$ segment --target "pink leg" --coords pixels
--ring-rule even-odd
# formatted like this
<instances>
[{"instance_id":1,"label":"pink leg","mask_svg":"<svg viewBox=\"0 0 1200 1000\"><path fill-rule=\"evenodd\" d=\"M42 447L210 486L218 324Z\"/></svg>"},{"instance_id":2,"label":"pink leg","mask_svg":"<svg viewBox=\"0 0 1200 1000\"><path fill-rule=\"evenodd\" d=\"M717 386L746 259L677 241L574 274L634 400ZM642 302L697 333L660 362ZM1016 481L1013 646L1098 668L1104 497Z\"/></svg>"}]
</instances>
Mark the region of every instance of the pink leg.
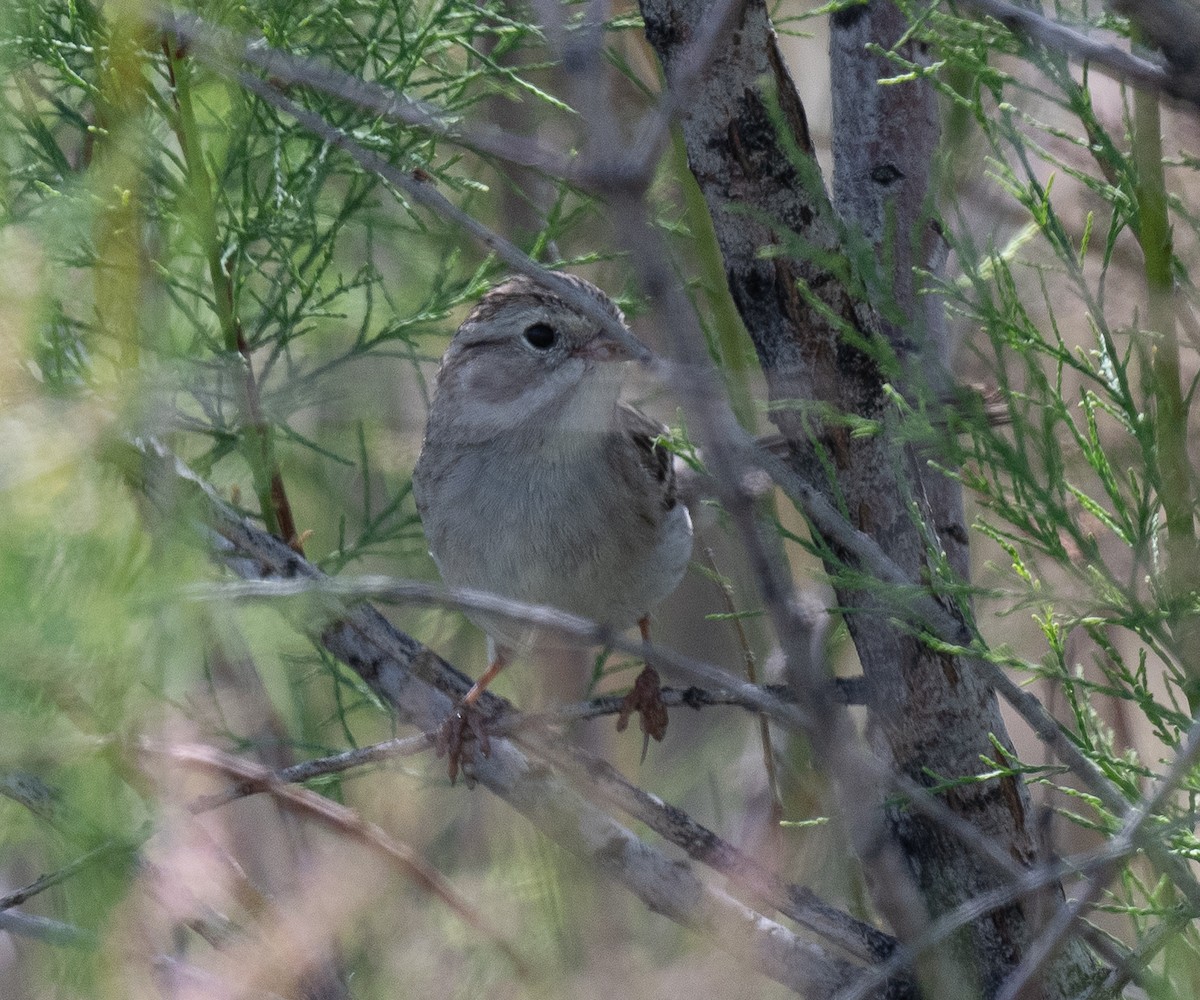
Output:
<instances>
[{"instance_id":1,"label":"pink leg","mask_svg":"<svg viewBox=\"0 0 1200 1000\"><path fill-rule=\"evenodd\" d=\"M505 650L497 648L493 661L486 670L454 708L449 716L433 736L434 746L438 756L447 756L449 781L454 784L460 769L468 735L474 736L478 740L480 752L486 757L491 752L484 721L474 706L488 686L509 662L509 654Z\"/></svg>"},{"instance_id":2,"label":"pink leg","mask_svg":"<svg viewBox=\"0 0 1200 1000\"><path fill-rule=\"evenodd\" d=\"M459 704L472 707L488 686L508 663L508 654L503 650L498 648L494 659L486 671L474 684Z\"/></svg>"}]
</instances>

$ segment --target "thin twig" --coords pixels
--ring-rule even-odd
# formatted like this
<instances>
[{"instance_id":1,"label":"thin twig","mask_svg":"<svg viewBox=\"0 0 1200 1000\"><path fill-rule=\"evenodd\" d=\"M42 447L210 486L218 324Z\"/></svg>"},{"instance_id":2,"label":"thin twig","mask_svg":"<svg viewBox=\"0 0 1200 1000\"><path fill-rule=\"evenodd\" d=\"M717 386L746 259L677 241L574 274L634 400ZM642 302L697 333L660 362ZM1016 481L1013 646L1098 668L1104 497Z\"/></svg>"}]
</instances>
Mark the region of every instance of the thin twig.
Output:
<instances>
[{"instance_id":1,"label":"thin twig","mask_svg":"<svg viewBox=\"0 0 1200 1000\"><path fill-rule=\"evenodd\" d=\"M275 769L274 774L282 782L301 783L386 761L422 754L434 748L431 734L423 733L412 736L400 737ZM531 729L550 727L618 715L622 707L623 695L602 695L538 712L507 711L498 717L489 719L488 732L490 736L517 736ZM677 688L667 686L659 689L665 707L685 707L697 710L704 707L727 706L747 708L742 699L727 691L714 691L697 687ZM207 809L215 808L258 790L253 785L233 785L228 789L199 798L192 804ZM783 701L789 700L791 693L785 685L767 685L763 689Z\"/></svg>"},{"instance_id":2,"label":"thin twig","mask_svg":"<svg viewBox=\"0 0 1200 1000\"><path fill-rule=\"evenodd\" d=\"M1137 948L1133 950L1120 962L1115 964L1104 980L1095 984L1080 1000L1103 1000L1114 997L1120 997L1127 984L1144 973L1152 957L1176 938L1177 934L1194 921L1197 914L1185 905L1180 905L1174 912L1150 929ZM1162 996L1170 996L1169 992L1164 990Z\"/></svg>"},{"instance_id":3,"label":"thin twig","mask_svg":"<svg viewBox=\"0 0 1200 1000\"><path fill-rule=\"evenodd\" d=\"M447 607L465 611L483 611L537 627L548 634L571 640L573 644L608 648L634 656L643 656L647 663L712 690L711 698L722 697L722 703L735 704L766 714L788 726L803 730L811 710L795 699L783 700L780 695L790 693L784 688L768 689L743 681L719 667L679 653L661 645L647 644L613 632L612 628L557 609L512 600L488 592L378 576L343 578L294 576L284 579L250 579L192 586L184 592L197 599L214 600L276 599L308 595L323 602L323 618L317 617L318 608L310 605L305 608L311 624L334 621L345 615L345 603L368 599L420 607ZM826 682L823 700L840 701L833 684Z\"/></svg>"},{"instance_id":4,"label":"thin twig","mask_svg":"<svg viewBox=\"0 0 1200 1000\"><path fill-rule=\"evenodd\" d=\"M252 74L240 73L236 79L247 90L294 119L323 141L344 151L365 170L387 180L415 202L443 217L466 232L515 271L530 276L581 313L598 323L605 331L628 348L633 359L644 363L652 359L649 350L592 297L553 271L539 264L504 237L485 226L440 193L432 182L395 167L379 155L367 149L320 116L301 107L269 84Z\"/></svg>"},{"instance_id":5,"label":"thin twig","mask_svg":"<svg viewBox=\"0 0 1200 1000\"><path fill-rule=\"evenodd\" d=\"M1059 22L1049 19L1032 8L1018 5L1002 0L961 0L965 5L1004 24L1008 29L1043 47L1096 67L1119 80L1182 98L1200 104L1200 94L1180 91L1177 78L1162 66L1134 54L1111 42L1093 39Z\"/></svg>"},{"instance_id":6,"label":"thin twig","mask_svg":"<svg viewBox=\"0 0 1200 1000\"><path fill-rule=\"evenodd\" d=\"M770 808L768 819L768 828L772 833L776 850L780 849L782 830L780 826L784 813L771 737L769 718L760 712L758 716L760 742ZM705 546L705 555L735 631L742 654L746 678L751 684L759 685L757 663L734 599L733 589L728 580L719 570L712 548Z\"/></svg>"},{"instance_id":7,"label":"thin twig","mask_svg":"<svg viewBox=\"0 0 1200 1000\"><path fill-rule=\"evenodd\" d=\"M203 158L192 100L187 59L168 32L163 33L162 42L175 114L171 123L181 149L186 179L196 200L197 238L206 261L226 350L241 357L238 374L239 405L244 432L243 450L252 471L262 513L268 526L297 551L303 551L288 496L274 450L274 431L264 415L258 381L254 373L252 351L237 313L230 259L223 253L219 243L213 183Z\"/></svg>"},{"instance_id":8,"label":"thin twig","mask_svg":"<svg viewBox=\"0 0 1200 1000\"><path fill-rule=\"evenodd\" d=\"M365 820L356 812L312 791L280 780L272 769L202 744L177 744L163 745L144 741L141 748L144 753L165 757L191 767L216 773L271 796L284 805L319 821L337 832L350 836L382 855L408 878L439 899L475 930L492 942L511 961L521 977L526 978L531 974L527 962L446 879L409 846L395 840L375 824ZM194 814L206 810L210 806L203 803L189 807Z\"/></svg>"},{"instance_id":9,"label":"thin twig","mask_svg":"<svg viewBox=\"0 0 1200 1000\"><path fill-rule=\"evenodd\" d=\"M40 877L25 887L0 897L0 913L24 902L46 890L61 883L83 869L93 864L97 861L117 851L129 849L126 844L113 841L108 841L88 852L54 872Z\"/></svg>"}]
</instances>

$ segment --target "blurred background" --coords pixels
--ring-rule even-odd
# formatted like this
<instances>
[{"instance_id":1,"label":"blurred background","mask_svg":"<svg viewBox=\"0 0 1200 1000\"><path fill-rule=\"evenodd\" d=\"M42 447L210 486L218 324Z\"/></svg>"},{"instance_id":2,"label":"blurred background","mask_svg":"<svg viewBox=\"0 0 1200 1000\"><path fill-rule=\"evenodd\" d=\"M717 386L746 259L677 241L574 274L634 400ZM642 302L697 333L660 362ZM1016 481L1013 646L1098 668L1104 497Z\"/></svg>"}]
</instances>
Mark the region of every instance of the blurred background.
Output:
<instances>
[{"instance_id":1,"label":"blurred background","mask_svg":"<svg viewBox=\"0 0 1200 1000\"><path fill-rule=\"evenodd\" d=\"M654 913L546 840L515 812L480 789L447 791L444 763L425 754L312 783L444 873L492 931L483 933L363 845L257 797L197 812L228 779L168 758L162 747L199 741L273 767L406 734L352 671L316 650L270 605L195 600L188 587L217 576L186 517L157 519L109 459L115 441L157 435L231 502L255 513L270 490L263 454L278 468L305 553L327 572L436 580L409 486L438 359L468 308L506 269L467 238L145 21L141 4L11 3L0 11L5 81L0 90L0 636L0 896L71 867L0 922L0 997L784 996L787 991ZM978 623L997 653L1134 791L1169 757L1190 714L1172 649L1155 630L1154 513L1137 512L1149 471L1136 413L1150 396L1144 264L1121 171L1128 154L1131 94L1111 80L1029 57L998 25L975 31L948 13L924 26L942 45L945 147L938 155L938 203L951 248L943 281L959 378L1003 399L1005 427L967 421L952 435L914 415L940 461L967 466ZM302 5L262 2L198 7L237 38L256 38L430 103L452 121L491 125L566 154L585 144L551 46L530 10L503 2ZM768 789L759 720L739 708L674 709L667 738L640 763L641 739L601 718L572 734L644 787L857 916L872 919L861 879L802 744L774 733L778 789ZM285 93L543 261L592 279L619 300L639 337L662 349L602 204L579 189L297 86ZM766 680L782 679L753 579L717 508L698 506L696 558L684 584L657 612L655 640L743 675L749 659ZM764 384L729 296L703 203L676 138L662 160L648 199L745 427L769 433ZM814 5L783 0L772 13L829 178L828 16ZM607 77L629 141L662 85L635 7L615 3L603 38ZM1113 829L1094 802L1075 801L1043 748L1012 720L1054 854L1094 847ZM838 675L854 676L858 666L800 516L782 500L776 510L818 649ZM1197 115L1165 108L1162 144L1181 284L1196 259ZM638 665L590 653L572 674L515 664L493 688L526 708L624 688ZM390 620L475 677L487 666L484 637L455 612L392 607ZM1099 919L1115 939L1131 945L1174 900L1133 864ZM675 399L638 376L630 396L672 427L672 446L689 450ZM1191 398L1199 336L1190 297L1181 305L1181 383ZM1197 976L1187 928L1170 960L1182 984ZM1023 497L1043 513L1022 527L1004 502ZM1076 487L1035 501L1024 486L1040 480Z\"/></svg>"}]
</instances>

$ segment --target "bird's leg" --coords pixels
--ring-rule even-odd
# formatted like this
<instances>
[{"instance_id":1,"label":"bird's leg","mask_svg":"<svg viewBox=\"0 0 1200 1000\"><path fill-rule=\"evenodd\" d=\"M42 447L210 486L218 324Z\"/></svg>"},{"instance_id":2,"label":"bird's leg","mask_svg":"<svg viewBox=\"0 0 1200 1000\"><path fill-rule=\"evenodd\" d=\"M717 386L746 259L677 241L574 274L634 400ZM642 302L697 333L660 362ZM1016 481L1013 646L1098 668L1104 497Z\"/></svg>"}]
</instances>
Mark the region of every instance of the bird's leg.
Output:
<instances>
[{"instance_id":1,"label":"bird's leg","mask_svg":"<svg viewBox=\"0 0 1200 1000\"><path fill-rule=\"evenodd\" d=\"M640 716L640 725L643 735L643 749L641 759L645 761L650 737L662 742L668 723L667 709L661 695L659 674L647 663L635 680L632 688L622 701L617 719L617 732L624 731L632 714L636 711ZM644 645L650 645L649 618L647 614L639 619L638 625Z\"/></svg>"},{"instance_id":2,"label":"bird's leg","mask_svg":"<svg viewBox=\"0 0 1200 1000\"><path fill-rule=\"evenodd\" d=\"M496 654L492 662L484 673L472 686L458 705L465 707L472 707L478 699L495 678L508 663L508 657L504 650L497 649Z\"/></svg>"},{"instance_id":3,"label":"bird's leg","mask_svg":"<svg viewBox=\"0 0 1200 1000\"><path fill-rule=\"evenodd\" d=\"M449 778L453 786L459 772L467 737L472 736L478 741L480 751L486 758L490 753L490 743L483 718L474 706L488 686L509 662L508 651L497 647L494 658L488 668L456 705L434 735L434 745L437 757L447 756Z\"/></svg>"}]
</instances>

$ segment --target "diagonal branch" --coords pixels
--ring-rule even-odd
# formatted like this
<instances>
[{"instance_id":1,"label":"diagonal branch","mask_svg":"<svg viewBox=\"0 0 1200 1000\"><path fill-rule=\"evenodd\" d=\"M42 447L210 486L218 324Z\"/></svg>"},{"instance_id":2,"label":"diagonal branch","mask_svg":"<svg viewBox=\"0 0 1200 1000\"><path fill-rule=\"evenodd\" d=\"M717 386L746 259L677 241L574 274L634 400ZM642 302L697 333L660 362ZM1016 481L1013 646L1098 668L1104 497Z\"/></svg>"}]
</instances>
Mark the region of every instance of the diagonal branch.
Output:
<instances>
[{"instance_id":1,"label":"diagonal branch","mask_svg":"<svg viewBox=\"0 0 1200 1000\"><path fill-rule=\"evenodd\" d=\"M985 16L993 18L1011 31L1032 43L1062 54L1075 61L1097 67L1116 79L1140 87L1178 97L1194 104L1200 104L1200 91L1195 82L1172 72L1158 64L1134 54L1109 41L1095 39L1059 22L1046 17L1031 7L1018 5L1004 0L964 0L966 6ZM1136 4L1125 5L1136 9Z\"/></svg>"},{"instance_id":2,"label":"diagonal branch","mask_svg":"<svg viewBox=\"0 0 1200 1000\"><path fill-rule=\"evenodd\" d=\"M596 322L617 341L627 346L633 359L644 362L651 360L649 350L636 339L624 325L616 321L590 296L555 272L539 264L510 241L482 224L439 192L433 184L416 174L398 169L381 156L366 148L317 114L300 106L268 83L248 73L239 73L236 79L243 88L293 118L323 141L347 153L364 169L381 177L398 188L414 202L455 224L516 271L530 276L580 312Z\"/></svg>"},{"instance_id":3,"label":"diagonal branch","mask_svg":"<svg viewBox=\"0 0 1200 1000\"><path fill-rule=\"evenodd\" d=\"M354 811L315 792L280 780L272 769L260 764L242 759L209 746L178 744L163 746L145 741L140 748L146 755L161 756L198 770L213 772L236 781L250 791L269 794L284 805L362 843L382 856L425 891L440 899L469 926L483 935L508 958L522 977L529 977L530 970L526 960L453 886L450 882L406 844L394 840L375 824L365 820ZM194 814L211 807L207 802L190 807Z\"/></svg>"},{"instance_id":4,"label":"diagonal branch","mask_svg":"<svg viewBox=\"0 0 1200 1000\"><path fill-rule=\"evenodd\" d=\"M511 739L493 739L490 758L474 757L473 779L508 802L548 836L570 852L593 862L658 912L706 936L759 971L804 995L826 996L851 984L860 968L837 957L701 880L691 865L678 863L645 843L559 777L552 765L568 754L562 741L540 743L532 755ZM468 679L390 624L369 605L358 604L333 623L314 626L311 616L301 625L330 652L354 669L402 720L428 732L436 727L469 685ZM321 579L323 575L283 543L247 522L171 455L153 444L142 442L139 453L138 485L163 515L199 516L212 527L212 542L225 564L249 579ZM481 702L486 714L502 710L502 700L490 695ZM871 996L893 996L883 987Z\"/></svg>"},{"instance_id":5,"label":"diagonal branch","mask_svg":"<svg viewBox=\"0 0 1200 1000\"><path fill-rule=\"evenodd\" d=\"M189 53L222 75L236 79L243 64L262 70L276 87L301 85L343 100L390 122L419 129L479 153L542 172L552 177L571 178L572 159L525 137L449 118L438 107L409 97L374 82L355 77L317 59L293 54L268 46L264 40L241 37L211 21L186 13L160 10L147 15L161 30L171 33L187 45Z\"/></svg>"}]
</instances>

